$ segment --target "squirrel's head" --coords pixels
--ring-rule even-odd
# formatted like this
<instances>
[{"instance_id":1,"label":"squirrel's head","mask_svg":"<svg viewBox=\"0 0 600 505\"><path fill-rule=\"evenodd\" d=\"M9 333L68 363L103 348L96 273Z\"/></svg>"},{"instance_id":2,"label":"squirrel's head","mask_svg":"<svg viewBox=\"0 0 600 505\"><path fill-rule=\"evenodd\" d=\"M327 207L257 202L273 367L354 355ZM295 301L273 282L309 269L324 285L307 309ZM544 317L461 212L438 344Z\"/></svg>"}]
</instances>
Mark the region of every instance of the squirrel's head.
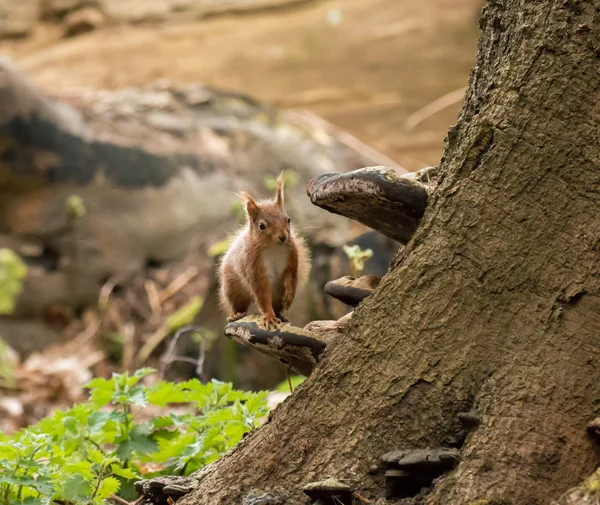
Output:
<instances>
[{"instance_id":1,"label":"squirrel's head","mask_svg":"<svg viewBox=\"0 0 600 505\"><path fill-rule=\"evenodd\" d=\"M286 213L284 207L284 197L283 192L284 184L282 171L277 180L276 199L262 202L256 202L254 198L247 192L241 192L239 195L245 203L246 212L251 236L255 237L257 241L266 244L284 244L290 239L290 219Z\"/></svg>"}]
</instances>

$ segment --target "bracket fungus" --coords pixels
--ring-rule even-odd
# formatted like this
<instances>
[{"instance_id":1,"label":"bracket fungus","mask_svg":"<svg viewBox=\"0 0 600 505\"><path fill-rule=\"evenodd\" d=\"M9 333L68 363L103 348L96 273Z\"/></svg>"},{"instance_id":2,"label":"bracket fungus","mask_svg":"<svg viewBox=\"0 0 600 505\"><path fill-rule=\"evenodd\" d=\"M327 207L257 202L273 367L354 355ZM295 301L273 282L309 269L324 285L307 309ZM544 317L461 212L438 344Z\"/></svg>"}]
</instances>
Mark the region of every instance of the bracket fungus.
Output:
<instances>
[{"instance_id":1,"label":"bracket fungus","mask_svg":"<svg viewBox=\"0 0 600 505\"><path fill-rule=\"evenodd\" d=\"M356 307L359 303L372 294L375 289L378 285L381 279L378 277L370 275L367 275L356 278L345 276L329 282L325 284L324 289L325 293L352 307Z\"/></svg>"},{"instance_id":2,"label":"bracket fungus","mask_svg":"<svg viewBox=\"0 0 600 505\"><path fill-rule=\"evenodd\" d=\"M385 454L380 458L387 468L385 472L387 498L402 498L416 495L422 488L430 485L433 480L455 467L460 460L458 451L454 449L439 448L437 449L397 450Z\"/></svg>"},{"instance_id":3,"label":"bracket fungus","mask_svg":"<svg viewBox=\"0 0 600 505\"><path fill-rule=\"evenodd\" d=\"M305 376L309 376L325 348L325 343L306 330L287 323L281 324L273 330L268 330L261 325L262 318L258 315L251 315L225 325L225 335L241 344L254 349L275 359L288 366L293 370Z\"/></svg>"},{"instance_id":4,"label":"bracket fungus","mask_svg":"<svg viewBox=\"0 0 600 505\"><path fill-rule=\"evenodd\" d=\"M350 487L332 478L322 481L310 483L304 486L303 491L311 500L311 505L352 505L352 491Z\"/></svg>"},{"instance_id":5,"label":"bracket fungus","mask_svg":"<svg viewBox=\"0 0 600 505\"><path fill-rule=\"evenodd\" d=\"M424 177L434 176L436 171L432 168L413 174L399 175L391 169L381 166L364 168L345 173L324 173L312 179L307 187L307 193L313 204L333 213L341 215L357 221L403 244L407 243L413 235L426 208L428 196L432 186L423 181Z\"/></svg>"},{"instance_id":6,"label":"bracket fungus","mask_svg":"<svg viewBox=\"0 0 600 505\"><path fill-rule=\"evenodd\" d=\"M167 505L176 501L181 497L189 493L198 487L199 483L199 478L192 476L185 477L177 476L165 476L135 482L134 486L136 491L150 502L156 505Z\"/></svg>"}]
</instances>

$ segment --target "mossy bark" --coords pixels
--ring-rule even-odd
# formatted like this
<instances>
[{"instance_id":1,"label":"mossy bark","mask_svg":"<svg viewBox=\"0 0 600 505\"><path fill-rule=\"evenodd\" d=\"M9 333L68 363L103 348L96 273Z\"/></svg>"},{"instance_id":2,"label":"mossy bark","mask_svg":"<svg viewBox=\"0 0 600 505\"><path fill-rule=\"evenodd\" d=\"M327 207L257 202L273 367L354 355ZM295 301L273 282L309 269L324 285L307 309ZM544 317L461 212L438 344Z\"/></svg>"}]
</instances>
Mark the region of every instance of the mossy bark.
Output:
<instances>
[{"instance_id":1,"label":"mossy bark","mask_svg":"<svg viewBox=\"0 0 600 505\"><path fill-rule=\"evenodd\" d=\"M383 476L371 468L382 454L393 449L439 447L457 442L457 414L475 408L483 420L461 445L461 463L425 497L426 504L464 505L483 500L521 505L548 504L592 472L600 456L596 443L586 434L586 424L598 414L600 391L600 159L598 145L600 106L600 1L555 0L551 1L497 0L484 8L479 52L457 126L452 128L440 169L440 185L415 236L394 262L374 294L358 307L345 333L328 346L324 360L294 394L274 411L268 423L247 437L234 451L213 466L202 479L198 488L180 502L184 505L238 503L251 488L286 492L290 503L304 503L300 488L307 482L333 477L354 485L363 497L374 498L383 494Z\"/></svg>"}]
</instances>

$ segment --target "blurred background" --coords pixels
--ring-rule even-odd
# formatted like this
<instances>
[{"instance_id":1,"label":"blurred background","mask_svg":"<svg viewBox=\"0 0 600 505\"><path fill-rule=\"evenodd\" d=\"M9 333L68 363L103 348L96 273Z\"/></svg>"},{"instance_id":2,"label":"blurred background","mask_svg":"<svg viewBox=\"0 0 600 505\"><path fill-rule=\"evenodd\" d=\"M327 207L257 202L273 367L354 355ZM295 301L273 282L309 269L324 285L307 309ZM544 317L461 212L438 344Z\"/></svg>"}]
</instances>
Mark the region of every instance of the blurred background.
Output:
<instances>
[{"instance_id":1,"label":"blurred background","mask_svg":"<svg viewBox=\"0 0 600 505\"><path fill-rule=\"evenodd\" d=\"M242 389L273 389L286 378L284 367L223 337L225 319L216 302L215 264L227 246L227 233L243 222L243 212L234 192L247 189L258 197L272 196L276 174L285 170L287 208L315 257L311 281L288 316L297 327L316 319L338 319L350 309L322 294L323 283L353 272L343 245L356 245L374 251L363 272L383 277L399 244L357 224L312 206L304 191L309 180L320 173L384 164L402 174L439 163L448 129L456 120L476 50L481 0L23 0L0 0L0 251L0 284L4 275L5 293L0 293L0 337L4 341L0 369L0 407L15 426L27 424L54 406L78 401L81 384L91 377L149 365L160 369L170 378L200 377L230 381Z\"/></svg>"}]
</instances>

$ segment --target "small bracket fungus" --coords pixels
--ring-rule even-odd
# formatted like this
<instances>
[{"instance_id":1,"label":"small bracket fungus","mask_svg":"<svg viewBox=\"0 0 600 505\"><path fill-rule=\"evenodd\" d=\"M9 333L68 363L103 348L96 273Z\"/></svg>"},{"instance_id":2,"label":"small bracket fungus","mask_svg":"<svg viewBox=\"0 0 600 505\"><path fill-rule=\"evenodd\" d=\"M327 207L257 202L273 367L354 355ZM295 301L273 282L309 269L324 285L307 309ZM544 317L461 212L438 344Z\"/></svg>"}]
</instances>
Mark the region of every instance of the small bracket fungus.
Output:
<instances>
[{"instance_id":1,"label":"small bracket fungus","mask_svg":"<svg viewBox=\"0 0 600 505\"><path fill-rule=\"evenodd\" d=\"M477 427L481 422L481 418L479 414L474 410L467 412L459 413L457 416L463 427L468 430L471 430Z\"/></svg>"},{"instance_id":2,"label":"small bracket fungus","mask_svg":"<svg viewBox=\"0 0 600 505\"><path fill-rule=\"evenodd\" d=\"M311 500L312 505L352 505L352 491L350 487L332 478L330 478L323 481L311 483L304 486L303 491Z\"/></svg>"},{"instance_id":3,"label":"small bracket fungus","mask_svg":"<svg viewBox=\"0 0 600 505\"><path fill-rule=\"evenodd\" d=\"M325 343L306 330L293 326L287 323L282 324L273 330L268 330L261 325L261 317L257 315L251 315L225 325L225 335L241 344L254 349L273 358L288 366L293 370L305 376L309 376L325 349Z\"/></svg>"},{"instance_id":4,"label":"small bracket fungus","mask_svg":"<svg viewBox=\"0 0 600 505\"><path fill-rule=\"evenodd\" d=\"M393 451L385 454L380 458L387 468L385 472L386 486L386 494L388 498L402 498L416 495L422 488L431 485L434 479L452 469L460 460L458 451L454 449L438 448L440 449L402 450Z\"/></svg>"},{"instance_id":5,"label":"small bracket fungus","mask_svg":"<svg viewBox=\"0 0 600 505\"><path fill-rule=\"evenodd\" d=\"M199 478L192 476L185 477L173 476L165 476L148 479L135 482L134 487L137 492L145 497L155 505L167 505L176 501L181 497L189 493L198 487L199 483Z\"/></svg>"},{"instance_id":6,"label":"small bracket fungus","mask_svg":"<svg viewBox=\"0 0 600 505\"><path fill-rule=\"evenodd\" d=\"M370 275L366 275L356 278L346 276L326 283L324 289L325 293L353 307L357 306L360 302L372 294L379 283L381 279L378 277Z\"/></svg>"}]
</instances>

